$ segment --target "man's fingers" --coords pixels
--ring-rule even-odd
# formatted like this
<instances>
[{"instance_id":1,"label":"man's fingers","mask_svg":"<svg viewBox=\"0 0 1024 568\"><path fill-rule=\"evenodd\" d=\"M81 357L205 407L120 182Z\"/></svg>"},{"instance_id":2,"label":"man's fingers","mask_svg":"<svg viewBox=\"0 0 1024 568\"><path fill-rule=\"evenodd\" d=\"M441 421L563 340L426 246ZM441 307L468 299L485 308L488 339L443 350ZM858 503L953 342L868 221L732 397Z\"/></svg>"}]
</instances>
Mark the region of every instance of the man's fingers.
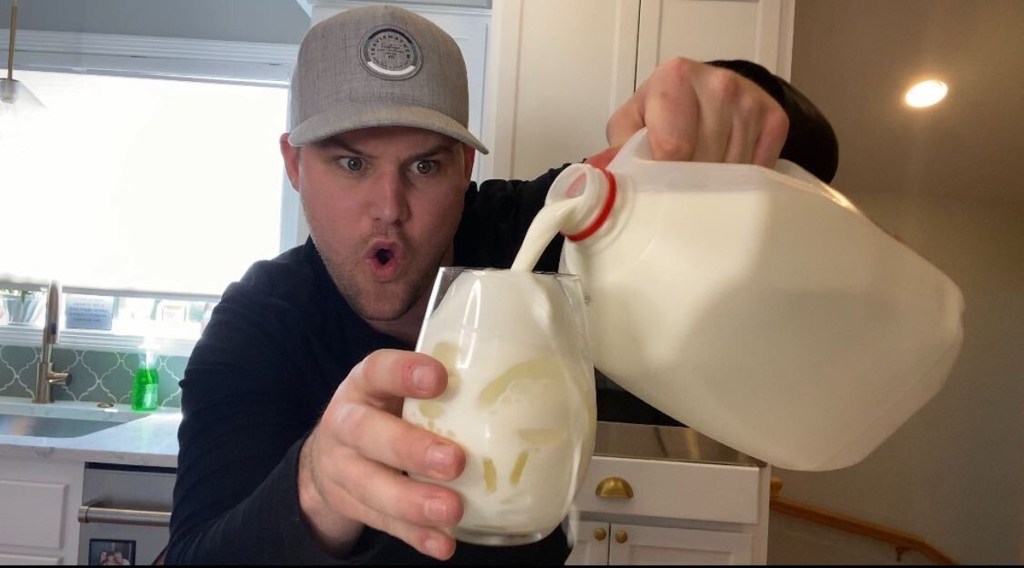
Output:
<instances>
[{"instance_id":1,"label":"man's fingers","mask_svg":"<svg viewBox=\"0 0 1024 568\"><path fill-rule=\"evenodd\" d=\"M465 466L465 452L455 443L412 424L383 410L355 403L341 403L324 415L324 421L328 427L326 431L334 442L355 450L364 457L402 471L442 480L450 480L459 476ZM408 400L409 405L418 401Z\"/></svg>"},{"instance_id":2,"label":"man's fingers","mask_svg":"<svg viewBox=\"0 0 1024 568\"><path fill-rule=\"evenodd\" d=\"M658 160L746 163L774 166L788 135L788 120L782 107L761 87L735 72L680 58L674 58L663 63L610 119L606 132L610 145L624 144L634 132L646 125L652 158Z\"/></svg>"},{"instance_id":3,"label":"man's fingers","mask_svg":"<svg viewBox=\"0 0 1024 568\"><path fill-rule=\"evenodd\" d=\"M357 458L351 466L344 471L344 479L340 480L345 492L357 499L364 511L364 521L380 528L378 517L386 518L428 527L454 527L462 517L463 509L460 497L453 491L438 485L416 481L382 465L369 460Z\"/></svg>"},{"instance_id":4,"label":"man's fingers","mask_svg":"<svg viewBox=\"0 0 1024 568\"><path fill-rule=\"evenodd\" d=\"M630 104L622 105L612 114L606 126L606 139L610 147L620 147L636 132L644 127L643 108L643 100L640 94L646 88L643 84L634 94L630 100Z\"/></svg>"},{"instance_id":5,"label":"man's fingers","mask_svg":"<svg viewBox=\"0 0 1024 568\"><path fill-rule=\"evenodd\" d=\"M322 419L334 443L357 450L363 456L397 469L443 480L453 479L461 473L465 463L465 452L453 442L401 419L402 404L419 404L421 399L434 398L443 392L447 383L447 373L443 365L434 358L418 353L396 350L380 350L371 354L355 367L338 390Z\"/></svg>"},{"instance_id":6,"label":"man's fingers","mask_svg":"<svg viewBox=\"0 0 1024 568\"><path fill-rule=\"evenodd\" d=\"M448 374L441 363L428 355L401 350L379 350L369 355L353 369L339 387L317 426L307 439L300 456L299 486L300 504L319 539L345 547L353 544L364 524L392 534L429 556L444 560L454 553L455 541L441 530L455 526L464 512L458 493L439 485L412 480L401 472L406 471L428 478L447 480L458 478L465 466L465 452L453 442L401 419L403 400L414 404L444 393Z\"/></svg>"},{"instance_id":7,"label":"man's fingers","mask_svg":"<svg viewBox=\"0 0 1024 568\"><path fill-rule=\"evenodd\" d=\"M444 560L451 557L455 548L455 540L442 530L456 525L463 514L461 500L456 493L442 487L414 481L387 467L353 454L346 467L334 470L340 477L334 481L335 491L328 497L334 509L349 511L352 517L366 525L387 533L408 543L422 553Z\"/></svg>"},{"instance_id":8,"label":"man's fingers","mask_svg":"<svg viewBox=\"0 0 1024 568\"><path fill-rule=\"evenodd\" d=\"M727 146L725 147L721 161L728 163L752 163L754 149L759 137L759 125L754 121L749 120L742 116L736 114L733 118L730 135Z\"/></svg>"},{"instance_id":9,"label":"man's fingers","mask_svg":"<svg viewBox=\"0 0 1024 568\"><path fill-rule=\"evenodd\" d=\"M661 87L657 92L657 99L647 107L648 140L652 158L656 160L685 161L694 160L700 147L702 132L705 126L696 93L688 86L675 86L674 90Z\"/></svg>"},{"instance_id":10,"label":"man's fingers","mask_svg":"<svg viewBox=\"0 0 1024 568\"><path fill-rule=\"evenodd\" d=\"M758 139L753 150L752 163L768 167L773 167L778 159L787 139L789 126L789 118L781 108L777 105L771 109L763 120Z\"/></svg>"},{"instance_id":11,"label":"man's fingers","mask_svg":"<svg viewBox=\"0 0 1024 568\"><path fill-rule=\"evenodd\" d=\"M338 390L335 397L343 396L352 402L369 404L396 414L400 411L401 398L432 398L441 394L447 385L447 372L441 363L428 355L408 351L384 349L373 352L352 369L349 376ZM396 402L400 407L395 408Z\"/></svg>"}]
</instances>

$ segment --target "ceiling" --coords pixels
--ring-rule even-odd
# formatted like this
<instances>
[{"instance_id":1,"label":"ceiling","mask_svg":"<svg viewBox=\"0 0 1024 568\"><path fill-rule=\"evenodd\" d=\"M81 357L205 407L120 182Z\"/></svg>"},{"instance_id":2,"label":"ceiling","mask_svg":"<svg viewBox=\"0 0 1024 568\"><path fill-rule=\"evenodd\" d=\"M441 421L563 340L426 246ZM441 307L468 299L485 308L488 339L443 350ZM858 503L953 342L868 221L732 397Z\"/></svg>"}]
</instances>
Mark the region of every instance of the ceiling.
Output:
<instances>
[{"instance_id":1,"label":"ceiling","mask_svg":"<svg viewBox=\"0 0 1024 568\"><path fill-rule=\"evenodd\" d=\"M966 196L1024 204L1024 0L796 0L792 82L823 110L832 122L840 142L840 168L832 185L841 191ZM912 111L900 105L900 95L913 79L930 74L938 75L950 85L950 94L942 104L924 111Z\"/></svg>"}]
</instances>

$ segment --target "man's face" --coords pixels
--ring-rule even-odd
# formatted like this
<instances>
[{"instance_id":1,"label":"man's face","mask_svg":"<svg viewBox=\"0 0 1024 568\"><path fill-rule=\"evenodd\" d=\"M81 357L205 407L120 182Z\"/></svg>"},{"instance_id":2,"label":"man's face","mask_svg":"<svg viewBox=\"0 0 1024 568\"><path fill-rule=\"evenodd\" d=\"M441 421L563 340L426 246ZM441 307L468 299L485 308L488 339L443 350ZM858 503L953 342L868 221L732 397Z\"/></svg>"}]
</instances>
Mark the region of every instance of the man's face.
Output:
<instances>
[{"instance_id":1,"label":"man's face","mask_svg":"<svg viewBox=\"0 0 1024 568\"><path fill-rule=\"evenodd\" d=\"M473 149L449 137L421 129L398 127L381 127L352 131L300 149L291 147L282 135L281 146L291 184L298 189L310 232L337 288L357 313L369 322L420 321L439 265L451 262L453 238L461 217L474 157Z\"/></svg>"}]
</instances>

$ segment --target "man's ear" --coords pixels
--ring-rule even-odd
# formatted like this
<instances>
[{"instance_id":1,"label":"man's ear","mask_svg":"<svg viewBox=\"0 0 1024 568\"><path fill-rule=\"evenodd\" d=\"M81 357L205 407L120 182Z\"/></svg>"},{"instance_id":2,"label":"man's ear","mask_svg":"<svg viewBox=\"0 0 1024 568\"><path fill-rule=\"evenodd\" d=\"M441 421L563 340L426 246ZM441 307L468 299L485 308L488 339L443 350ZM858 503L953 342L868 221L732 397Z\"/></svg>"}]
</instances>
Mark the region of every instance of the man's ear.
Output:
<instances>
[{"instance_id":1,"label":"man's ear","mask_svg":"<svg viewBox=\"0 0 1024 568\"><path fill-rule=\"evenodd\" d=\"M464 152L464 176L467 181L471 179L475 161L476 149L467 144L463 144Z\"/></svg>"},{"instance_id":2,"label":"man's ear","mask_svg":"<svg viewBox=\"0 0 1024 568\"><path fill-rule=\"evenodd\" d=\"M280 136L279 141L280 148L289 181L293 188L298 192L299 184L299 157L301 148L293 146L288 142L289 133L285 133Z\"/></svg>"}]
</instances>

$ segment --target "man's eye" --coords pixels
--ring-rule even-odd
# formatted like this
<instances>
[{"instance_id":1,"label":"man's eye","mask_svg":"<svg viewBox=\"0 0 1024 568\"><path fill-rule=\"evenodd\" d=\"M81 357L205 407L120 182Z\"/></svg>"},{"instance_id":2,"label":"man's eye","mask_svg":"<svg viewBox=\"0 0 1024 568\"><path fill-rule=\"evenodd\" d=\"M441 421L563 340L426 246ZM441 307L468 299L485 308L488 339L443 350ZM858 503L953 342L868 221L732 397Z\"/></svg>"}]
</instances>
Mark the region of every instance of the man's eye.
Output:
<instances>
[{"instance_id":1,"label":"man's eye","mask_svg":"<svg viewBox=\"0 0 1024 568\"><path fill-rule=\"evenodd\" d=\"M364 165L364 161L360 158L354 157L347 157L339 160L339 164L344 168L349 171L356 172L362 170Z\"/></svg>"},{"instance_id":2,"label":"man's eye","mask_svg":"<svg viewBox=\"0 0 1024 568\"><path fill-rule=\"evenodd\" d=\"M415 166L417 173L425 175L432 173L436 171L438 166L436 162L431 160L423 160L416 162Z\"/></svg>"}]
</instances>

